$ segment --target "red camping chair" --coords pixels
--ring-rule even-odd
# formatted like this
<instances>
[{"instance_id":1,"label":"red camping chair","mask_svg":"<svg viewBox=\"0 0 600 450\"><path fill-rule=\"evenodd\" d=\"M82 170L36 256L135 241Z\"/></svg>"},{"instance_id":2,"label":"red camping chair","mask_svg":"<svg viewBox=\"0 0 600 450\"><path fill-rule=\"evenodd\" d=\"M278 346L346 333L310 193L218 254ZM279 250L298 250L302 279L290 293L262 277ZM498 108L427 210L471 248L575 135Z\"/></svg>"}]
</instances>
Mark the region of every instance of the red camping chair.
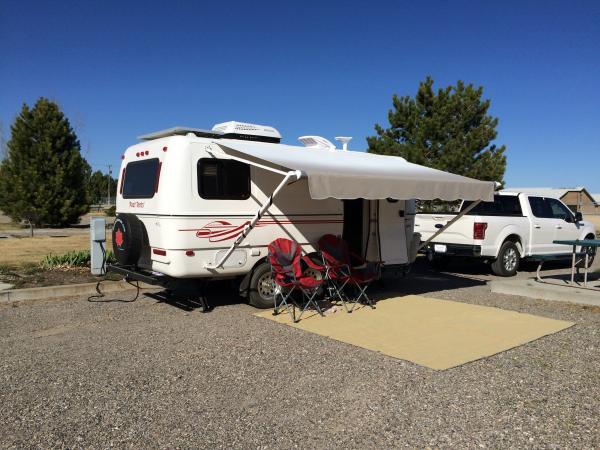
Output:
<instances>
[{"instance_id":1,"label":"red camping chair","mask_svg":"<svg viewBox=\"0 0 600 450\"><path fill-rule=\"evenodd\" d=\"M374 309L374 304L368 296L366 291L371 282L380 278L381 270L381 262L369 262L360 256L350 251L346 242L340 238L330 234L323 236L318 243L326 269L326 276L333 291L342 302L348 312L352 312L356 304L363 299ZM358 294L354 299L350 299L344 294L344 289L348 283L353 284L358 290ZM351 301L355 303L352 308L348 309L345 301Z\"/></svg>"},{"instance_id":2,"label":"red camping chair","mask_svg":"<svg viewBox=\"0 0 600 450\"><path fill-rule=\"evenodd\" d=\"M274 315L278 314L280 309L285 307L294 322L298 322L306 309L312 304L321 316L323 314L315 298L324 279L319 279L303 274L302 261L311 268L320 271L325 271L324 267L315 263L307 256L302 256L302 249L298 243L284 238L278 238L268 245L268 258L271 268L275 285L274 302ZM301 292L303 301L301 306L295 302L292 294L296 289ZM295 318L295 305L301 310L300 315ZM291 306L287 300L292 300Z\"/></svg>"}]
</instances>

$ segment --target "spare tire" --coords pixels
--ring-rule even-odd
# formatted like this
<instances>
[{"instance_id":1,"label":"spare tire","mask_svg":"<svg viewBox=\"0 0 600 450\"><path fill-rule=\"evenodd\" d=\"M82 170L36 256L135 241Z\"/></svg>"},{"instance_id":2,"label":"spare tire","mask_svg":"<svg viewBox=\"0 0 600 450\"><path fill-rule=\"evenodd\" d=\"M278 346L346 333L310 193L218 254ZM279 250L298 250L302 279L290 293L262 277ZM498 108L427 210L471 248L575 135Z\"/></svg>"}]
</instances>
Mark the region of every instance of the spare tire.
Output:
<instances>
[{"instance_id":1,"label":"spare tire","mask_svg":"<svg viewBox=\"0 0 600 450\"><path fill-rule=\"evenodd\" d=\"M133 214L122 213L117 215L114 223L112 232L113 252L116 259L121 265L136 265L141 254L144 243L144 226L140 220Z\"/></svg>"}]
</instances>

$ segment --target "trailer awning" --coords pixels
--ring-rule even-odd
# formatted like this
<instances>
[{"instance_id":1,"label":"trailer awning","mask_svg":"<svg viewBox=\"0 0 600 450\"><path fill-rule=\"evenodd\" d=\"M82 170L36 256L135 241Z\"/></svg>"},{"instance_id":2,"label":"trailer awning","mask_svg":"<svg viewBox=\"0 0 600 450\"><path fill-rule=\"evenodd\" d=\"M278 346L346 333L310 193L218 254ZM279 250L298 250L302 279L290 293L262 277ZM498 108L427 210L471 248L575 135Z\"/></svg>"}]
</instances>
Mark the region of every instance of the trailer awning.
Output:
<instances>
[{"instance_id":1,"label":"trailer awning","mask_svg":"<svg viewBox=\"0 0 600 450\"><path fill-rule=\"evenodd\" d=\"M399 157L372 154L356 151L328 150L276 144L226 139L213 140L226 154L242 159L247 159L272 166L278 166L291 170L300 170L308 179L310 194L313 199L335 198L340 199L353 199L357 198L374 199L392 198L396 199L447 200L474 200L493 201L494 182L485 182L418 165L410 163Z\"/></svg>"}]
</instances>

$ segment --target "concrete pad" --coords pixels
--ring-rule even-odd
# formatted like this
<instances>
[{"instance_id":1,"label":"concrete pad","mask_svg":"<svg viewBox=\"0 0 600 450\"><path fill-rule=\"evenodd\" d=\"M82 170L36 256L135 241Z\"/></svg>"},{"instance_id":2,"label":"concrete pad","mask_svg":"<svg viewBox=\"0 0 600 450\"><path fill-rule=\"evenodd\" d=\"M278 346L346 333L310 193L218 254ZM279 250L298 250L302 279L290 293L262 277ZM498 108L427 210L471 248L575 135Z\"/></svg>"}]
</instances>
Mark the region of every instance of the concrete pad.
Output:
<instances>
[{"instance_id":1,"label":"concrete pad","mask_svg":"<svg viewBox=\"0 0 600 450\"><path fill-rule=\"evenodd\" d=\"M13 285L5 283L0 282L0 291L3 290L13 289Z\"/></svg>"},{"instance_id":2,"label":"concrete pad","mask_svg":"<svg viewBox=\"0 0 600 450\"><path fill-rule=\"evenodd\" d=\"M545 300L565 302L588 305L600 306L600 291L562 285L546 283L540 283L534 278L525 279L521 278L511 278L509 279L498 279L488 282L492 292L497 293L513 295ZM595 281L592 285L599 284Z\"/></svg>"},{"instance_id":3,"label":"concrete pad","mask_svg":"<svg viewBox=\"0 0 600 450\"><path fill-rule=\"evenodd\" d=\"M459 302L441 300L412 295L378 301L376 309L362 307L349 314L342 310L322 317L315 313L302 318L298 323L293 323L289 315L284 312L274 317L271 310L260 312L255 315L274 321L393 357L406 360L437 370L444 370L496 354L571 327L574 323L494 308Z\"/></svg>"}]
</instances>

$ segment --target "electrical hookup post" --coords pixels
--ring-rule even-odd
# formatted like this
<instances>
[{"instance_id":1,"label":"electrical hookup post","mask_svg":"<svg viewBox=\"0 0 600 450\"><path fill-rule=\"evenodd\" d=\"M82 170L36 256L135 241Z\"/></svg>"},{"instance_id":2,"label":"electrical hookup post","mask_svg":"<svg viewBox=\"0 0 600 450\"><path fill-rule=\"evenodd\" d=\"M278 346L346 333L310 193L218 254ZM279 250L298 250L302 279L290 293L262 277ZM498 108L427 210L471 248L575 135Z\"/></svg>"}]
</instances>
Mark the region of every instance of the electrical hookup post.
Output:
<instances>
[{"instance_id":1,"label":"electrical hookup post","mask_svg":"<svg viewBox=\"0 0 600 450\"><path fill-rule=\"evenodd\" d=\"M106 219L103 217L92 217L90 223L90 263L91 273L94 275L104 275L106 271L105 267L106 259Z\"/></svg>"}]
</instances>

